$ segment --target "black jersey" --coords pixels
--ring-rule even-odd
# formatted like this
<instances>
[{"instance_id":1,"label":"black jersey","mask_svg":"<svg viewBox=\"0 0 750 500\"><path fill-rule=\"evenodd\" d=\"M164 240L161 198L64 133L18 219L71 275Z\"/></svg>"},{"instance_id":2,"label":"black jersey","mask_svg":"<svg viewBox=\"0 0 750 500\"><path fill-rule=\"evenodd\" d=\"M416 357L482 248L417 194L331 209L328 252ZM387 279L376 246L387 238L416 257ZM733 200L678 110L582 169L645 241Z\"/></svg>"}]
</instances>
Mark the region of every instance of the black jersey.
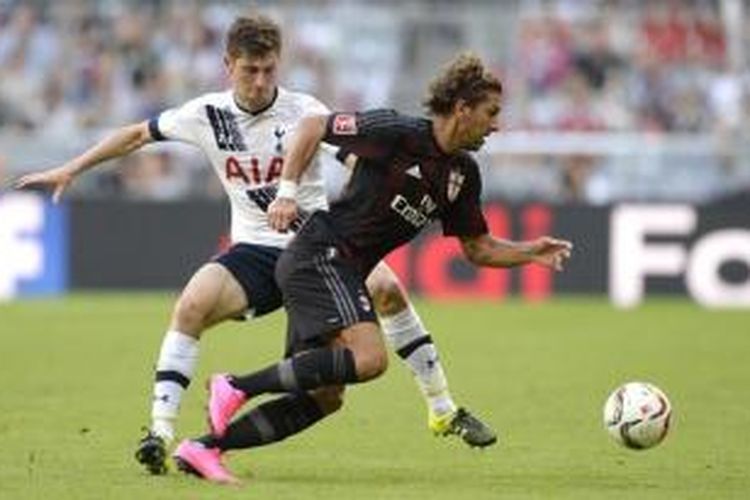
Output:
<instances>
[{"instance_id":1,"label":"black jersey","mask_svg":"<svg viewBox=\"0 0 750 500\"><path fill-rule=\"evenodd\" d=\"M342 197L330 206L330 217L347 256L364 276L368 274L375 264L391 251L412 239L433 220L440 219L445 236L477 236L489 232L480 206L481 181L477 163L466 153L447 154L441 151L433 136L432 123L429 119L403 115L393 110L381 109L358 113L334 113L329 117L324 141L356 154L359 159Z\"/></svg>"}]
</instances>

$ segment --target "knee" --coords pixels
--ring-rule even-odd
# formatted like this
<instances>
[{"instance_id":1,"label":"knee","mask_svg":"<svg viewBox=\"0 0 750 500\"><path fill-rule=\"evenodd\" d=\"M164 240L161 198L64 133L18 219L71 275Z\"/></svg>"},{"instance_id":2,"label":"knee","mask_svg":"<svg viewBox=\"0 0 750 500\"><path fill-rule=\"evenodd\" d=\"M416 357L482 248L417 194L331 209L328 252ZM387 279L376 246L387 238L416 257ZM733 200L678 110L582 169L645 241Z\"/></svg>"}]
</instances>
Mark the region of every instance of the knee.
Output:
<instances>
[{"instance_id":1,"label":"knee","mask_svg":"<svg viewBox=\"0 0 750 500\"><path fill-rule=\"evenodd\" d=\"M385 349L374 349L356 354L355 359L357 376L360 382L370 380L378 377L387 371L388 364L388 356Z\"/></svg>"},{"instance_id":2,"label":"knee","mask_svg":"<svg viewBox=\"0 0 750 500\"><path fill-rule=\"evenodd\" d=\"M375 322L363 322L346 329L336 338L335 345L349 350L352 354L354 362L357 381L364 382L382 375L388 368L388 357L384 339L380 330Z\"/></svg>"},{"instance_id":3,"label":"knee","mask_svg":"<svg viewBox=\"0 0 750 500\"><path fill-rule=\"evenodd\" d=\"M343 406L345 387L343 386L328 386L317 389L311 393L322 412L327 415L336 412Z\"/></svg>"},{"instance_id":4,"label":"knee","mask_svg":"<svg viewBox=\"0 0 750 500\"><path fill-rule=\"evenodd\" d=\"M403 310L407 305L403 292L398 282L385 274L382 274L367 281L368 289L373 299L374 306L377 313L381 316L391 316Z\"/></svg>"},{"instance_id":5,"label":"knee","mask_svg":"<svg viewBox=\"0 0 750 500\"><path fill-rule=\"evenodd\" d=\"M187 294L180 297L174 307L172 321L173 327L181 332L194 337L199 338L204 328L205 321L207 316L207 306L191 295Z\"/></svg>"}]
</instances>

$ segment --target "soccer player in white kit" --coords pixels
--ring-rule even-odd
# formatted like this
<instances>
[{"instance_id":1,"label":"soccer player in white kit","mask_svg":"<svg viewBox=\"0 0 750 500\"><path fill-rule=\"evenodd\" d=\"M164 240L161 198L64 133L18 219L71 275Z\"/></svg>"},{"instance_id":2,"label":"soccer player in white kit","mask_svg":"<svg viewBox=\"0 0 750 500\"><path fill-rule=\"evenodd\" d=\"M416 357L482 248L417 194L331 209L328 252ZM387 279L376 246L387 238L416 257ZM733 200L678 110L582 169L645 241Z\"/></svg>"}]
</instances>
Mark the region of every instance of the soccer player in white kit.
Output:
<instances>
[{"instance_id":1,"label":"soccer player in white kit","mask_svg":"<svg viewBox=\"0 0 750 500\"><path fill-rule=\"evenodd\" d=\"M276 260L293 235L276 232L269 225L265 209L276 196L287 141L303 116L329 113L328 109L312 96L285 90L277 85L281 46L281 32L278 24L263 16L237 18L228 31L224 60L232 87L228 91L206 94L143 122L122 127L89 150L60 167L24 176L16 182L17 189L38 184L52 189L55 202L78 175L107 160L125 155L155 141L176 140L195 145L205 153L230 199L232 248L197 270L177 300L157 358L152 407L152 423L136 452L136 458L153 474L166 473L166 449L174 439L174 427L183 393L190 383L197 363L200 337L205 330L219 322L244 316L261 316L282 307L281 294L273 278ZM452 400L435 345L392 271L381 261L366 282L388 342L410 368L428 405L428 427L438 435L458 435L471 446L489 446L497 440L492 430ZM302 214L328 207L319 159L307 171L296 194ZM273 427L274 405L299 405L299 412L316 415L299 424L310 425L331 412L316 410L328 403L324 391L267 403L257 413ZM294 433L297 429L277 429L279 437Z\"/></svg>"}]
</instances>

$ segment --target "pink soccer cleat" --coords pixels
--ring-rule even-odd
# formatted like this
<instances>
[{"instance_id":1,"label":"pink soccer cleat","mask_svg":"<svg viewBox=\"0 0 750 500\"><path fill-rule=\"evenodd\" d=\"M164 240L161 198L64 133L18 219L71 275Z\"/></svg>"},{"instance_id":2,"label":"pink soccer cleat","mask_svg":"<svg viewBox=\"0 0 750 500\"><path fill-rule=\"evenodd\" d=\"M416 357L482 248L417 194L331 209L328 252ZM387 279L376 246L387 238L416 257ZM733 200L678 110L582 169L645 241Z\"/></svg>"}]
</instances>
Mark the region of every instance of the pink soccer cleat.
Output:
<instances>
[{"instance_id":1,"label":"pink soccer cleat","mask_svg":"<svg viewBox=\"0 0 750 500\"><path fill-rule=\"evenodd\" d=\"M241 482L231 474L224 466L221 462L221 451L217 448L207 448L198 442L187 440L183 440L172 455L178 469L186 473L192 474L212 482L227 484L238 484Z\"/></svg>"},{"instance_id":2,"label":"pink soccer cleat","mask_svg":"<svg viewBox=\"0 0 750 500\"><path fill-rule=\"evenodd\" d=\"M208 382L209 397L208 404L208 419L209 425L213 434L218 437L223 436L231 420L234 415L248 399L246 394L230 385L228 374L216 374L211 376Z\"/></svg>"}]
</instances>

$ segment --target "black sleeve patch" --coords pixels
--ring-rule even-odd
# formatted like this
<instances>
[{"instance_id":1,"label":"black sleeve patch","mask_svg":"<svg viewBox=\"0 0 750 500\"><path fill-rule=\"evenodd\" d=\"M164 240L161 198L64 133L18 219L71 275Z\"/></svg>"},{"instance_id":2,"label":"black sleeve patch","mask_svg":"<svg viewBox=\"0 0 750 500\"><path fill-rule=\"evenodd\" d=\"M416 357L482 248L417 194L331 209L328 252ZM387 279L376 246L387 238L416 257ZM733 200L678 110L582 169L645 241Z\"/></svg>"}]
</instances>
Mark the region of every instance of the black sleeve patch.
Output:
<instances>
[{"instance_id":1,"label":"black sleeve patch","mask_svg":"<svg viewBox=\"0 0 750 500\"><path fill-rule=\"evenodd\" d=\"M149 119L148 124L148 128L152 138L157 141L164 141L168 138L162 134L159 128L158 121L160 117L156 116Z\"/></svg>"}]
</instances>

